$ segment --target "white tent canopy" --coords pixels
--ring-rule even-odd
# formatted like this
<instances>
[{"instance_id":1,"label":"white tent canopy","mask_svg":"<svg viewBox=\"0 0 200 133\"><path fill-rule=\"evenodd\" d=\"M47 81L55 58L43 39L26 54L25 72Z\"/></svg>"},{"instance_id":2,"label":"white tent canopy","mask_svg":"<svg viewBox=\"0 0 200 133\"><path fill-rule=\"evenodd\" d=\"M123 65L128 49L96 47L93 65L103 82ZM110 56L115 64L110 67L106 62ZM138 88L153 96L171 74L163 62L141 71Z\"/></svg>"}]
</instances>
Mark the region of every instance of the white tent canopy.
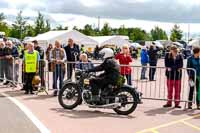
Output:
<instances>
[{"instance_id":1,"label":"white tent canopy","mask_svg":"<svg viewBox=\"0 0 200 133\"><path fill-rule=\"evenodd\" d=\"M172 43L179 47L183 47L183 44L182 44L178 42L176 42Z\"/></svg>"},{"instance_id":2,"label":"white tent canopy","mask_svg":"<svg viewBox=\"0 0 200 133\"><path fill-rule=\"evenodd\" d=\"M164 46L158 41L155 41L153 42L155 45L156 46L160 48L164 48Z\"/></svg>"},{"instance_id":3,"label":"white tent canopy","mask_svg":"<svg viewBox=\"0 0 200 133\"><path fill-rule=\"evenodd\" d=\"M131 43L129 41L119 36L115 36L105 41L100 44L101 46L108 45L114 45L118 47L121 47L125 44L129 45L130 47Z\"/></svg>"},{"instance_id":4,"label":"white tent canopy","mask_svg":"<svg viewBox=\"0 0 200 133\"><path fill-rule=\"evenodd\" d=\"M80 45L82 44L86 46L87 47L94 47L99 44L98 43L98 42L83 34L75 30L64 30L60 31L51 31L41 34L39 34L39 35L28 40L25 42L31 42L29 41L37 40L41 47L42 47L46 48L50 42L51 43L54 44L56 40L59 40L62 44L66 44L69 38L71 38L75 41L74 42Z\"/></svg>"},{"instance_id":5,"label":"white tent canopy","mask_svg":"<svg viewBox=\"0 0 200 133\"><path fill-rule=\"evenodd\" d=\"M131 46L135 48L142 48L142 46L138 43L131 43Z\"/></svg>"},{"instance_id":6,"label":"white tent canopy","mask_svg":"<svg viewBox=\"0 0 200 133\"><path fill-rule=\"evenodd\" d=\"M195 40L190 41L188 45L189 46L199 46L200 48L200 39L193 39Z\"/></svg>"},{"instance_id":7,"label":"white tent canopy","mask_svg":"<svg viewBox=\"0 0 200 133\"><path fill-rule=\"evenodd\" d=\"M109 40L109 45L115 45L120 47L124 44L119 44L119 40L121 43L123 39L124 42L124 39L129 46L131 44L128 42L129 38L130 37L126 36L117 35L115 36L90 36L90 38L98 42L100 46L107 45L104 43L108 43ZM118 43L116 39L116 37L118 39Z\"/></svg>"}]
</instances>

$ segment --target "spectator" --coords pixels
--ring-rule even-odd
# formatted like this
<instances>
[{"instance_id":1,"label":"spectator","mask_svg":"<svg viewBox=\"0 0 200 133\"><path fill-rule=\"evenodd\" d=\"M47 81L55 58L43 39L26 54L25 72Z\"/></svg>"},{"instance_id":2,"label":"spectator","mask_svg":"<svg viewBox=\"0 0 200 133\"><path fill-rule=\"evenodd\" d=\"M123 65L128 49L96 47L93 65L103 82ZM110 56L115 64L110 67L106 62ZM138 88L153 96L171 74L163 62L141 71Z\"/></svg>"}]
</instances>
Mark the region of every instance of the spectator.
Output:
<instances>
[{"instance_id":1,"label":"spectator","mask_svg":"<svg viewBox=\"0 0 200 133\"><path fill-rule=\"evenodd\" d=\"M50 69L52 68L51 65L52 63L50 61L50 54L53 48L53 46L54 45L50 44L49 45L45 53L46 53L46 59L48 62L48 71L50 72L54 71Z\"/></svg>"},{"instance_id":2,"label":"spectator","mask_svg":"<svg viewBox=\"0 0 200 133\"><path fill-rule=\"evenodd\" d=\"M9 84L10 82L12 86L15 85L11 82L14 80L17 80L19 75L19 63L17 62L15 62L18 57L19 57L19 53L18 52L17 47L13 46L13 45L12 41L7 41L7 46L5 48L5 65L8 67L4 70L7 70L5 71L6 73L6 77L7 81L3 84L5 85ZM15 72L15 73L13 72L14 70Z\"/></svg>"},{"instance_id":3,"label":"spectator","mask_svg":"<svg viewBox=\"0 0 200 133\"><path fill-rule=\"evenodd\" d=\"M182 72L181 68L183 67L183 59L182 55L178 54L177 47L175 46L171 46L170 51L170 53L167 53L165 57L165 63L166 71L167 81L168 95L168 99L167 104L166 104L162 107L171 107L172 105L173 93L173 89L175 93L174 98L175 104L175 108L181 108L180 103L181 84Z\"/></svg>"},{"instance_id":4,"label":"spectator","mask_svg":"<svg viewBox=\"0 0 200 133\"><path fill-rule=\"evenodd\" d=\"M59 91L62 87L63 80L64 78L65 70L65 66L64 62L66 59L66 54L64 49L62 48L61 47L61 43L59 41L55 41L55 47L52 51L50 55L50 59L52 63L53 77L53 87L54 91L53 95L56 96L57 96L58 92L57 85L57 81L59 77Z\"/></svg>"},{"instance_id":5,"label":"spectator","mask_svg":"<svg viewBox=\"0 0 200 133\"><path fill-rule=\"evenodd\" d=\"M98 45L97 44L94 50L94 58L97 59L98 59L100 49Z\"/></svg>"},{"instance_id":6,"label":"spectator","mask_svg":"<svg viewBox=\"0 0 200 133\"><path fill-rule=\"evenodd\" d=\"M85 46L83 45L81 45L81 50L80 48L81 53L85 53Z\"/></svg>"},{"instance_id":7,"label":"spectator","mask_svg":"<svg viewBox=\"0 0 200 133\"><path fill-rule=\"evenodd\" d=\"M34 46L34 50L35 48L36 52L37 50L40 56L39 67L39 75L41 79L41 86L44 87L45 87L45 83L44 70L45 66L44 55L44 51L39 45L37 40L34 40L33 42ZM37 91L37 88L36 89Z\"/></svg>"},{"instance_id":8,"label":"spectator","mask_svg":"<svg viewBox=\"0 0 200 133\"><path fill-rule=\"evenodd\" d=\"M1 67L0 72L0 82L3 82L4 81L4 77L5 69L4 68L5 64L4 55L4 51L5 43L4 42L0 42L0 69Z\"/></svg>"},{"instance_id":9,"label":"spectator","mask_svg":"<svg viewBox=\"0 0 200 133\"><path fill-rule=\"evenodd\" d=\"M188 70L189 79L190 85L189 100L190 102L188 104L188 108L191 109L192 109L192 104L194 91L195 87L196 87L196 91L197 92L196 99L197 109L200 109L200 103L199 98L200 98L198 94L200 93L199 86L200 88L200 48L197 47L193 49L193 54L192 56L188 58L187 64L187 68L191 68L196 70L196 78L197 76L196 82L196 86L195 85L194 83L192 86L192 82L193 84L195 80L195 75L194 71L190 70Z\"/></svg>"},{"instance_id":10,"label":"spectator","mask_svg":"<svg viewBox=\"0 0 200 133\"><path fill-rule=\"evenodd\" d=\"M24 48L21 50L20 59L23 59L24 57L24 53L27 49L28 51L28 44L26 43L24 43ZM24 62L22 65L22 72L21 70L22 74L22 83L25 83L25 77L24 66ZM25 90L25 84L23 84L23 88L22 86L21 90Z\"/></svg>"},{"instance_id":11,"label":"spectator","mask_svg":"<svg viewBox=\"0 0 200 133\"><path fill-rule=\"evenodd\" d=\"M141 80L146 79L148 79L145 77L147 69L147 65L149 61L149 57L147 52L147 48L144 46L142 49L140 56L141 56L141 62L142 66L141 75Z\"/></svg>"},{"instance_id":12,"label":"spectator","mask_svg":"<svg viewBox=\"0 0 200 133\"><path fill-rule=\"evenodd\" d=\"M158 49L156 49L154 45L151 45L149 51L148 50L149 60L150 69L149 74L149 79L150 81L154 81L154 77L156 70L157 63L158 57L158 53L157 55Z\"/></svg>"},{"instance_id":13,"label":"spectator","mask_svg":"<svg viewBox=\"0 0 200 133\"><path fill-rule=\"evenodd\" d=\"M74 62L78 60L79 60L80 51L79 46L74 43L73 39L70 38L68 41L68 45L64 47L66 55L67 55L67 61L68 61L72 63L68 63L67 66L67 78L70 79L72 78L72 74L74 67L75 69L75 64L71 62L73 62Z\"/></svg>"},{"instance_id":14,"label":"spectator","mask_svg":"<svg viewBox=\"0 0 200 133\"><path fill-rule=\"evenodd\" d=\"M39 52L35 50L34 49L34 44L32 43L28 43L28 50L24 51L24 56L23 60L24 64L25 80L26 80L25 83L25 94L31 93L29 94L34 94L33 92L33 88L32 83L34 76L38 73L39 69L38 71L38 65L40 58Z\"/></svg>"},{"instance_id":15,"label":"spectator","mask_svg":"<svg viewBox=\"0 0 200 133\"><path fill-rule=\"evenodd\" d=\"M124 45L122 49L122 53L118 53L115 57L118 61L119 60L120 65L128 65L132 62L132 60L131 56L129 52L129 47L128 45ZM121 66L120 69L120 71L121 75L125 76L127 80L127 83L130 85L132 85L131 72L131 67L129 66Z\"/></svg>"},{"instance_id":16,"label":"spectator","mask_svg":"<svg viewBox=\"0 0 200 133\"><path fill-rule=\"evenodd\" d=\"M94 66L90 60L88 60L87 54L84 53L80 55L80 59L79 63L76 64L76 68L82 70L88 70L94 68Z\"/></svg>"}]
</instances>

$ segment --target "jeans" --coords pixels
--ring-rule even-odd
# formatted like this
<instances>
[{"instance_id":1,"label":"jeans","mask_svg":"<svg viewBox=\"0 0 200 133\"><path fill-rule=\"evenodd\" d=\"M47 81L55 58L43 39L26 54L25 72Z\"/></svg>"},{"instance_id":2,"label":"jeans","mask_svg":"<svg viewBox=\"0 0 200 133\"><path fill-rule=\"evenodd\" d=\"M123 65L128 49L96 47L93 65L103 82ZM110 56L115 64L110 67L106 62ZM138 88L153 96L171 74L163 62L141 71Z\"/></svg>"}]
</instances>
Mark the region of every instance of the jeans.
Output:
<instances>
[{"instance_id":1,"label":"jeans","mask_svg":"<svg viewBox=\"0 0 200 133\"><path fill-rule=\"evenodd\" d=\"M0 59L0 80L3 81L4 80L5 68L5 60L4 59Z\"/></svg>"},{"instance_id":2,"label":"jeans","mask_svg":"<svg viewBox=\"0 0 200 133\"><path fill-rule=\"evenodd\" d=\"M7 81L8 79L10 83L11 80L12 82L14 77L13 72L14 68L13 67L13 62L10 62L7 58L5 61L5 68L6 66L5 71L5 75Z\"/></svg>"},{"instance_id":3,"label":"jeans","mask_svg":"<svg viewBox=\"0 0 200 133\"><path fill-rule=\"evenodd\" d=\"M67 79L71 79L72 77L73 70L75 66L75 64L70 63L68 64L67 65Z\"/></svg>"},{"instance_id":4,"label":"jeans","mask_svg":"<svg viewBox=\"0 0 200 133\"><path fill-rule=\"evenodd\" d=\"M17 83L18 82L19 74L19 64L15 64L14 67L14 73L15 71L14 75L14 79Z\"/></svg>"},{"instance_id":5,"label":"jeans","mask_svg":"<svg viewBox=\"0 0 200 133\"><path fill-rule=\"evenodd\" d=\"M154 80L154 76L156 71L156 67L155 69L156 66L156 63L151 63L153 64L150 63L149 77L149 80Z\"/></svg>"},{"instance_id":6,"label":"jeans","mask_svg":"<svg viewBox=\"0 0 200 133\"><path fill-rule=\"evenodd\" d=\"M127 84L129 85L133 85L132 84L131 74L126 74L121 76L125 76L127 80Z\"/></svg>"},{"instance_id":7,"label":"jeans","mask_svg":"<svg viewBox=\"0 0 200 133\"><path fill-rule=\"evenodd\" d=\"M168 100L167 104L170 105L172 104L173 95L173 91L175 91L174 96L175 101L175 105L179 105L180 101L181 86L181 80L173 80L167 79L167 83L168 93Z\"/></svg>"},{"instance_id":8,"label":"jeans","mask_svg":"<svg viewBox=\"0 0 200 133\"><path fill-rule=\"evenodd\" d=\"M142 64L141 77L141 79L145 79L147 77L145 77L147 69L146 65L147 67L147 63L143 64Z\"/></svg>"},{"instance_id":9,"label":"jeans","mask_svg":"<svg viewBox=\"0 0 200 133\"><path fill-rule=\"evenodd\" d=\"M197 78L196 81L196 104L199 105L200 105L200 101L198 100L199 96L198 98L198 93L200 93L199 91L199 87L200 83ZM189 96L188 100L189 98L189 101L193 101L193 97L195 88L195 85L194 87L190 87Z\"/></svg>"},{"instance_id":10,"label":"jeans","mask_svg":"<svg viewBox=\"0 0 200 133\"><path fill-rule=\"evenodd\" d=\"M53 73L53 89L56 89L57 91L57 81L59 77L59 91L62 87L64 76L64 70L62 69L60 64L57 64L55 67L55 69Z\"/></svg>"}]
</instances>

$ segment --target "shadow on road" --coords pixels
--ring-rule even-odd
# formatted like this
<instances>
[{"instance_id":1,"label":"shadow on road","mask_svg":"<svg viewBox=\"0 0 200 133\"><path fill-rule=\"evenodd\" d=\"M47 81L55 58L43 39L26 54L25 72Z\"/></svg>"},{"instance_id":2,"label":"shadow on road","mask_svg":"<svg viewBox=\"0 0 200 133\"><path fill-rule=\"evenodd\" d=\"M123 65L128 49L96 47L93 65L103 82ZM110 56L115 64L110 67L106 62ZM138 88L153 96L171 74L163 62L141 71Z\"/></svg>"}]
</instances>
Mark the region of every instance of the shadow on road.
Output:
<instances>
[{"instance_id":1,"label":"shadow on road","mask_svg":"<svg viewBox=\"0 0 200 133\"><path fill-rule=\"evenodd\" d=\"M165 114L176 115L174 116L182 115L186 114L190 116L196 115L195 112L196 114L195 110L196 111L195 109L189 110L178 109L172 108L155 108L157 109L153 109L143 112L148 116L154 116L162 114L164 115Z\"/></svg>"},{"instance_id":2,"label":"shadow on road","mask_svg":"<svg viewBox=\"0 0 200 133\"><path fill-rule=\"evenodd\" d=\"M154 116L162 114L165 114L171 111L173 108L163 109L165 108L155 108L157 109L153 109L143 112L147 115L150 116Z\"/></svg>"},{"instance_id":3,"label":"shadow on road","mask_svg":"<svg viewBox=\"0 0 200 133\"><path fill-rule=\"evenodd\" d=\"M132 119L136 117L132 116L126 116L118 115L115 113L102 112L100 111L94 110L96 111L88 110L67 110L60 108L51 108L51 110L56 112L60 114L62 116L63 116L76 119L87 119L101 117L109 117L122 119L120 118L128 119Z\"/></svg>"}]
</instances>

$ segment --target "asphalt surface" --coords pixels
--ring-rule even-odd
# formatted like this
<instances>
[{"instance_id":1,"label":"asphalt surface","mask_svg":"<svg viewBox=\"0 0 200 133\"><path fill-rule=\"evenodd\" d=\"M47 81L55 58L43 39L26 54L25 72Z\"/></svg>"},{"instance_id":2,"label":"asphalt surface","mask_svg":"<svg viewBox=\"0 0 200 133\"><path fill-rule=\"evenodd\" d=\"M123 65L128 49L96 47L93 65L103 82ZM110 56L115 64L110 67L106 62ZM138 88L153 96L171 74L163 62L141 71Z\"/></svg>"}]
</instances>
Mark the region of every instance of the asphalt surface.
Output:
<instances>
[{"instance_id":1,"label":"asphalt surface","mask_svg":"<svg viewBox=\"0 0 200 133\"><path fill-rule=\"evenodd\" d=\"M116 114L113 110L103 109L91 109L84 105L79 106L73 110L65 110L59 105L57 97L52 96L53 92L51 89L48 96L44 92L37 95L24 95L24 91L19 91L20 88L14 88L14 90L5 86L0 86L0 93L4 93L17 100L22 104L28 108L52 133L170 133L200 133L200 111L195 109L196 106L194 105L192 110L184 110L184 103L181 103L182 109L175 109L174 107L166 109L162 107L167 101L158 100L154 101L150 100L143 100L143 104L138 105L137 109L133 113L128 116L121 116ZM0 107L4 109L0 111L1 115L0 124L0 133L6 133L4 127L9 127L10 133L22 133L27 133L38 132L32 123L23 113L17 106L4 97L0 97ZM133 72L133 85L138 86L139 91L143 92L143 97L166 98L167 93L166 90L166 85L164 69L158 69L156 78L157 80L152 82L136 80L140 78L140 69L137 73L136 67ZM188 88L186 75L185 71L183 75L185 74L185 78L183 78L182 83L182 90L181 99L187 100ZM52 86L52 74L48 80L49 84L50 90ZM163 60L159 60L158 66L162 67L164 65ZM139 60L133 62L133 65L140 65ZM15 128L20 128L19 131ZM3 126L3 131L1 130ZM29 129L22 129L27 128Z\"/></svg>"},{"instance_id":2,"label":"asphalt surface","mask_svg":"<svg viewBox=\"0 0 200 133\"><path fill-rule=\"evenodd\" d=\"M39 131L35 126L26 116L17 106L4 96L0 95L0 129L0 133L39 133Z\"/></svg>"}]
</instances>

